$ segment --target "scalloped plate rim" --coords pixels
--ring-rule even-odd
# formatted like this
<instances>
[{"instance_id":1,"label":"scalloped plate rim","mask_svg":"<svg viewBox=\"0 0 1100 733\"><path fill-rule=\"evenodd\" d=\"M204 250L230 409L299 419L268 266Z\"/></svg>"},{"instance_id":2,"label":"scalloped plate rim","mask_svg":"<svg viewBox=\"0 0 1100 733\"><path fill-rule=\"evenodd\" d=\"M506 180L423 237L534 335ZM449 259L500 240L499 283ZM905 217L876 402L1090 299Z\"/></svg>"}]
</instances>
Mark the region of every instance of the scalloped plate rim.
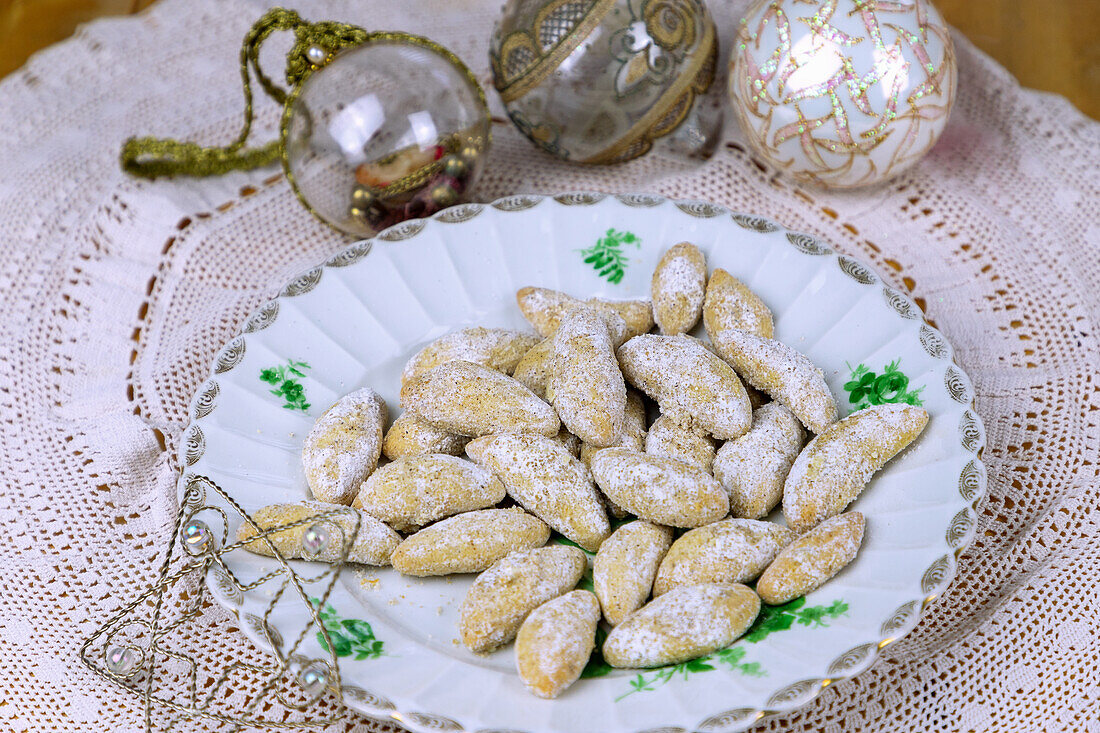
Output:
<instances>
[{"instance_id":1,"label":"scalloped plate rim","mask_svg":"<svg viewBox=\"0 0 1100 733\"><path fill-rule=\"evenodd\" d=\"M575 208L592 206L610 200L629 209L631 205L622 198L643 197L659 200L645 208L655 208L669 203L687 216L698 216L688 212L684 205L698 204L716 212L707 217L731 216L737 226L752 231L735 217L763 220L779 228L773 231L797 233L769 217L747 212L734 211L718 204L699 199L675 199L649 192L628 192L612 193L584 190L572 190L549 194L513 194L485 202L476 202L484 207L473 218L482 213L503 216L522 214L551 206ZM744 730L765 717L791 712L812 702L826 686L857 676L876 664L881 657L882 649L908 635L920 622L928 606L950 586L958 572L958 558L974 540L975 532L970 531L964 541L952 548L945 543L945 553L925 569L925 574L945 557L949 560L947 574L930 597L912 599L900 605L894 613L879 625L884 626L906 606L919 603L916 613L904 619L902 627L890 637L880 639L870 657L856 665L854 672L805 678L804 683L817 678L820 683L811 693L791 704L766 709L755 708L755 715L727 731ZM976 391L968 374L957 363L953 346L939 329L929 324L912 300L879 275L877 270L859 257L836 251L826 242L818 241L830 250L814 256L840 261L842 257L861 266L875 276L874 286L887 288L902 297L908 307L916 308L918 322L938 336L946 352L942 358L955 366L971 386L969 402L964 405L975 420L980 442L972 461L981 464L976 493L968 503L975 513L988 492L988 474L981 457L985 447L985 430L983 422L974 405ZM217 361L227 346L239 340L247 345L249 337L258 334L244 331L244 327L273 303L295 298L295 294L285 294L287 286L317 271L321 280L325 271L337 267L329 263L345 252L357 247L373 251L377 243L387 241L382 235L410 224L403 222L380 232L373 237L353 242L320 263L304 269L288 279L273 297L266 299L242 321L242 328L216 352L209 372L189 400L188 419L180 433L181 437L206 416L193 417L193 405L209 382L235 365L219 372ZM377 709L356 704L345 697L345 704L371 717L394 720L415 733L427 733L435 728L414 722L427 713L419 711ZM240 608L218 588L211 571L206 576L206 587L223 607L237 615ZM242 623L241 631L261 649L268 649L267 641L254 629ZM536 202L517 210L498 207L497 203L514 200L518 197ZM182 498L189 466L180 460L180 473L177 483L178 500ZM703 714L690 728L694 729L726 713ZM427 220L420 220L424 223L410 236L391 243L405 242L428 231ZM176 460L183 458L187 445L181 439ZM838 659L861 647L876 642L868 641L842 654ZM451 228L460 227L471 219L446 224ZM345 686L358 688L358 680L351 680ZM676 730L681 724L673 721L666 726ZM906 316L892 308L899 319L906 320ZM774 691L770 697L794 685ZM438 714L439 719L450 720L449 716ZM429 218L439 219L443 211Z\"/></svg>"}]
</instances>

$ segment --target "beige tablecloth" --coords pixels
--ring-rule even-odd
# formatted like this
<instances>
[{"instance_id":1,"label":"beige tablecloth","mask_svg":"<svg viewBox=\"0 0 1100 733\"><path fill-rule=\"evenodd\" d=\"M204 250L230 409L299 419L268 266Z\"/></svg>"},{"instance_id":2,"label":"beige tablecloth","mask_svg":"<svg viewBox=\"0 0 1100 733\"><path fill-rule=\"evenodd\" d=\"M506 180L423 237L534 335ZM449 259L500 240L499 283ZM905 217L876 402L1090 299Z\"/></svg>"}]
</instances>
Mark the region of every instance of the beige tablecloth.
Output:
<instances>
[{"instance_id":1,"label":"beige tablecloth","mask_svg":"<svg viewBox=\"0 0 1100 733\"><path fill-rule=\"evenodd\" d=\"M189 400L217 350L287 277L345 245L299 207L276 169L209 180L148 183L127 178L117 168L118 145L130 134L179 135L207 143L229 141L238 126L241 102L236 70L237 44L264 4L213 0L163 0L142 17L95 22L0 83L0 515L4 527L0 549L0 729L18 731L141 730L142 707L78 665L80 641L151 581L175 511L175 451ZM943 139L915 171L879 189L847 195L800 189L753 161L732 123L718 155L701 167L654 156L613 169L576 168L547 159L505 122L495 98L494 148L478 198L568 189L647 190L682 198L702 198L820 234L843 251L872 262L894 286L910 293L955 346L961 366L972 376L988 434L989 498L982 507L976 542L959 559L959 576L910 636L886 649L882 660L856 679L832 685L797 715L761 722L760 731L1100 731L1100 478L1100 263L1100 128L1059 98L1025 90L963 38L956 37L960 68L959 99ZM487 38L500 3L440 0L409 2L299 2L302 15L423 33L449 46L487 81ZM226 612L208 603L189 631L193 644L225 659L261 659ZM726 42L744 4L712 3ZM375 730L377 726L350 714L328 731ZM245 674L225 692L228 705L242 701L251 687ZM260 114L269 136L278 111L269 105Z\"/></svg>"}]
</instances>

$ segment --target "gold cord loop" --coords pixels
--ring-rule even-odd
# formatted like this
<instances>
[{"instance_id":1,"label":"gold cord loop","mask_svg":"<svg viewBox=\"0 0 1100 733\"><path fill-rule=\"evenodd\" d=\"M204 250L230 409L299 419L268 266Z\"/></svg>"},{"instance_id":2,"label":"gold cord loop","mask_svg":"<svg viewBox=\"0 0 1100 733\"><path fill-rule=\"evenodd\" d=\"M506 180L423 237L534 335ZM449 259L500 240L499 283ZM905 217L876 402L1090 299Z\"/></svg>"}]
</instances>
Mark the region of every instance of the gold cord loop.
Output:
<instances>
[{"instance_id":1,"label":"gold cord loop","mask_svg":"<svg viewBox=\"0 0 1100 733\"><path fill-rule=\"evenodd\" d=\"M338 51L361 44L370 39L372 34L354 25L328 21L313 23L306 22L293 10L272 8L254 24L244 39L240 53L240 72L244 91L245 109L243 126L235 141L225 147L205 147L195 143L166 138L141 137L127 139L122 148L120 158L122 169L133 175L149 179L169 175L208 176L223 174L232 170L247 170L276 162L280 158L281 142L273 141L259 147L247 148L245 144L251 132L254 118L254 95L251 82L253 75L265 93L280 105L285 104L289 93L271 80L262 70L259 60L260 49L265 41L276 31L295 31L295 41L287 58L286 81L293 89L319 66L308 59L309 48L318 47L326 52L325 64Z\"/></svg>"}]
</instances>

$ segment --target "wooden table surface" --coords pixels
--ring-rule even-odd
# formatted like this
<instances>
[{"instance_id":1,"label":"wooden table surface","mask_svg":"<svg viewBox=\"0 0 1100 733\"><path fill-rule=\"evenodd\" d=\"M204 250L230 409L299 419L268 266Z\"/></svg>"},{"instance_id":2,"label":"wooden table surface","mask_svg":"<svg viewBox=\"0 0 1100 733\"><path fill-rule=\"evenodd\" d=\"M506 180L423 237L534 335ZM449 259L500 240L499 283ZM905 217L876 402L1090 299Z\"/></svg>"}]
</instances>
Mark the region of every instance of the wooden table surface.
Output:
<instances>
[{"instance_id":1,"label":"wooden table surface","mask_svg":"<svg viewBox=\"0 0 1100 733\"><path fill-rule=\"evenodd\" d=\"M1089 116L1100 119L1100 0L936 0L936 4L949 22L1002 64L1024 85L1064 95ZM77 24L102 15L138 12L154 0L0 0L0 77L14 71L36 50L71 35Z\"/></svg>"}]
</instances>

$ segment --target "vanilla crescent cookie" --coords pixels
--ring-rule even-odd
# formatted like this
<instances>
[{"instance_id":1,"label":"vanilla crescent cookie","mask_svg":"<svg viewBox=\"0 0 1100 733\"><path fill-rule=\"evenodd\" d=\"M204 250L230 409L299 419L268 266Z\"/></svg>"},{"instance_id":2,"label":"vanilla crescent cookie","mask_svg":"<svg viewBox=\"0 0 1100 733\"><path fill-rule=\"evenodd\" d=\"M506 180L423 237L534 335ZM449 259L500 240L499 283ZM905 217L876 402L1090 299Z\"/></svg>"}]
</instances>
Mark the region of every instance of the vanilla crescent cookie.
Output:
<instances>
[{"instance_id":1,"label":"vanilla crescent cookie","mask_svg":"<svg viewBox=\"0 0 1100 733\"><path fill-rule=\"evenodd\" d=\"M645 443L645 452L651 455L676 459L710 472L716 453L716 445L714 440L704 433L682 426L663 415L650 426Z\"/></svg>"},{"instance_id":2,"label":"vanilla crescent cookie","mask_svg":"<svg viewBox=\"0 0 1100 733\"><path fill-rule=\"evenodd\" d=\"M551 359L553 339L548 338L535 345L521 358L512 375L518 381L528 388L541 399L547 400L547 387L550 376Z\"/></svg>"},{"instance_id":3,"label":"vanilla crescent cookie","mask_svg":"<svg viewBox=\"0 0 1100 733\"><path fill-rule=\"evenodd\" d=\"M610 532L609 522L587 469L557 440L529 434L502 433L476 439L467 445L467 454L475 461L493 472L501 479L509 496L552 528L587 550L595 551Z\"/></svg>"},{"instance_id":4,"label":"vanilla crescent cookie","mask_svg":"<svg viewBox=\"0 0 1100 733\"><path fill-rule=\"evenodd\" d=\"M554 698L576 681L584 670L595 644L595 633L600 614L599 605L594 595L586 590L575 590L543 604L529 614L518 631L515 644L517 672L524 683L533 694L543 698Z\"/></svg>"},{"instance_id":5,"label":"vanilla crescent cookie","mask_svg":"<svg viewBox=\"0 0 1100 733\"><path fill-rule=\"evenodd\" d=\"M753 425L747 434L720 446L713 463L713 474L729 492L731 514L736 517L759 519L768 514L782 499L784 483L792 464L805 444L806 433L800 421L783 404L772 402L753 410Z\"/></svg>"},{"instance_id":6,"label":"vanilla crescent cookie","mask_svg":"<svg viewBox=\"0 0 1100 733\"><path fill-rule=\"evenodd\" d=\"M362 485L352 505L402 531L418 528L439 519L463 512L486 508L499 503L505 497L505 487L492 473L477 465L461 458L440 454L427 454L403 458L380 467Z\"/></svg>"},{"instance_id":7,"label":"vanilla crescent cookie","mask_svg":"<svg viewBox=\"0 0 1100 733\"><path fill-rule=\"evenodd\" d=\"M440 429L460 435L475 437L501 432L531 432L553 437L560 431L560 422L553 408L516 380L501 373L470 362L453 361L417 375L401 387L401 402L408 412Z\"/></svg>"},{"instance_id":8,"label":"vanilla crescent cookie","mask_svg":"<svg viewBox=\"0 0 1100 733\"><path fill-rule=\"evenodd\" d=\"M638 517L659 524L677 527L696 527L714 522L727 515L729 504L727 494L717 480L703 470L674 459L653 456L626 448L608 448L597 452L592 459L591 472L603 493L613 502Z\"/></svg>"},{"instance_id":9,"label":"vanilla crescent cookie","mask_svg":"<svg viewBox=\"0 0 1100 733\"><path fill-rule=\"evenodd\" d=\"M749 430L751 419L750 403L744 387L733 369L696 339L682 335L675 336L641 335L630 340L617 350L620 366L627 381L659 403L662 413L678 424L703 430L718 439L727 440L738 437Z\"/></svg>"},{"instance_id":10,"label":"vanilla crescent cookie","mask_svg":"<svg viewBox=\"0 0 1100 733\"><path fill-rule=\"evenodd\" d=\"M336 562L347 538L340 534L355 531L354 522L344 511L338 514L266 535L272 544L284 558ZM379 566L389 565L392 554L401 541L400 535L378 519L359 511L359 525L346 558L347 562ZM308 519L334 508L330 503L306 500L297 502L268 505L252 512L251 517L261 531ZM317 523L329 531L329 542L315 554L311 554L302 546L306 531ZM245 549L256 554L271 557L275 555L265 540L259 539L245 545ZM259 534L247 521L238 528L237 540L243 542Z\"/></svg>"},{"instance_id":11,"label":"vanilla crescent cookie","mask_svg":"<svg viewBox=\"0 0 1100 733\"><path fill-rule=\"evenodd\" d=\"M637 392L628 388L626 392L626 406L624 416L623 429L619 439L613 447L628 447L643 452L645 447L647 417L644 403ZM591 458L595 453L604 448L582 442L579 456L586 467L590 467Z\"/></svg>"},{"instance_id":12,"label":"vanilla crescent cookie","mask_svg":"<svg viewBox=\"0 0 1100 733\"><path fill-rule=\"evenodd\" d=\"M583 441L601 448L618 443L622 434L626 405L626 388L607 326L597 313L586 308L577 308L564 316L553 339L550 384L553 404L563 424Z\"/></svg>"},{"instance_id":13,"label":"vanilla crescent cookie","mask_svg":"<svg viewBox=\"0 0 1100 733\"><path fill-rule=\"evenodd\" d=\"M468 648L477 653L490 652L506 644L514 638L520 626L530 613L544 603L568 592L574 588L587 567L586 555L579 548L562 545L552 545L523 552L511 553L495 563L479 575L469 589L460 608L459 630L462 641Z\"/></svg>"},{"instance_id":14,"label":"vanilla crescent cookie","mask_svg":"<svg viewBox=\"0 0 1100 733\"><path fill-rule=\"evenodd\" d=\"M525 353L541 340L538 336L514 330L497 328L471 327L442 336L424 347L407 362L401 377L402 385L419 373L425 372L450 361L464 361L478 364L506 374L511 374Z\"/></svg>"},{"instance_id":15,"label":"vanilla crescent cookie","mask_svg":"<svg viewBox=\"0 0 1100 733\"><path fill-rule=\"evenodd\" d=\"M544 522L517 507L501 509L486 509L459 514L430 525L404 539L393 552L390 561L394 568L403 574L415 576L431 576L461 573L481 572L508 553L541 547L549 538L550 529Z\"/></svg>"},{"instance_id":16,"label":"vanilla crescent cookie","mask_svg":"<svg viewBox=\"0 0 1100 733\"><path fill-rule=\"evenodd\" d=\"M593 564L593 579L594 589L602 607L604 616L612 626L619 624L624 618L642 606L649 597L658 567L672 541L672 529L639 519L622 525L600 546Z\"/></svg>"},{"instance_id":17,"label":"vanilla crescent cookie","mask_svg":"<svg viewBox=\"0 0 1100 733\"><path fill-rule=\"evenodd\" d=\"M572 434L564 425L554 439L563 445L569 453L575 457L579 455L583 442L577 436Z\"/></svg>"},{"instance_id":18,"label":"vanilla crescent cookie","mask_svg":"<svg viewBox=\"0 0 1100 733\"><path fill-rule=\"evenodd\" d=\"M521 312L539 334L547 338L553 336L565 314L577 307L585 306L603 313L615 314L624 321L626 332L621 338L614 330L612 334L617 347L621 341L649 331L654 323L650 301L643 300L614 301L597 298L582 300L561 292L545 288L526 287L517 291L516 298Z\"/></svg>"},{"instance_id":19,"label":"vanilla crescent cookie","mask_svg":"<svg viewBox=\"0 0 1100 733\"><path fill-rule=\"evenodd\" d=\"M785 547L763 573L756 584L756 590L764 602L770 605L779 605L809 593L834 576L856 557L863 539L865 520L861 513L853 511L838 515L823 522Z\"/></svg>"},{"instance_id":20,"label":"vanilla crescent cookie","mask_svg":"<svg viewBox=\"0 0 1100 733\"><path fill-rule=\"evenodd\" d=\"M698 321L703 307L706 288L707 269L705 257L699 249L689 242L681 242L667 250L659 260L651 280L651 293L655 320L663 335L674 335L690 331Z\"/></svg>"},{"instance_id":21,"label":"vanilla crescent cookie","mask_svg":"<svg viewBox=\"0 0 1100 733\"><path fill-rule=\"evenodd\" d=\"M350 504L363 480L373 472L380 456L385 424L388 418L387 406L381 397L370 388L363 388L344 396L319 417L305 439L302 451L303 467L307 483L314 498L329 503Z\"/></svg>"},{"instance_id":22,"label":"vanilla crescent cookie","mask_svg":"<svg viewBox=\"0 0 1100 733\"><path fill-rule=\"evenodd\" d=\"M862 409L835 423L809 442L795 460L784 485L783 510L788 526L797 533L804 533L822 521L843 511L863 490L873 474L920 435L928 421L928 412L918 407L900 404L885 404Z\"/></svg>"},{"instance_id":23,"label":"vanilla crescent cookie","mask_svg":"<svg viewBox=\"0 0 1100 733\"><path fill-rule=\"evenodd\" d=\"M837 405L821 371L804 355L779 341L761 337L739 329L728 329L710 336L720 355L751 385L768 393L771 397L787 406L809 430L818 435L838 418Z\"/></svg>"},{"instance_id":24,"label":"vanilla crescent cookie","mask_svg":"<svg viewBox=\"0 0 1100 733\"><path fill-rule=\"evenodd\" d=\"M740 329L765 338L774 338L773 316L765 304L743 283L719 267L711 275L707 285L703 310L703 317L705 329L711 340L715 341L715 334L721 334L730 329Z\"/></svg>"},{"instance_id":25,"label":"vanilla crescent cookie","mask_svg":"<svg viewBox=\"0 0 1100 733\"><path fill-rule=\"evenodd\" d=\"M676 587L715 582L734 583L749 582L757 578L783 548L794 536L790 530L774 523L747 519L727 519L689 531L675 541L662 561L655 578L653 592L655 596L661 595Z\"/></svg>"},{"instance_id":26,"label":"vanilla crescent cookie","mask_svg":"<svg viewBox=\"0 0 1100 733\"><path fill-rule=\"evenodd\" d=\"M705 655L727 646L748 630L760 611L760 598L749 588L741 584L710 583L677 588L654 600L629 616L609 633L602 648L604 659L614 667L643 668L674 664Z\"/></svg>"},{"instance_id":27,"label":"vanilla crescent cookie","mask_svg":"<svg viewBox=\"0 0 1100 733\"><path fill-rule=\"evenodd\" d=\"M389 460L396 460L403 457L433 453L453 455L462 455L469 437L457 435L438 428L406 412L396 418L386 433L382 445L382 452Z\"/></svg>"}]
</instances>

